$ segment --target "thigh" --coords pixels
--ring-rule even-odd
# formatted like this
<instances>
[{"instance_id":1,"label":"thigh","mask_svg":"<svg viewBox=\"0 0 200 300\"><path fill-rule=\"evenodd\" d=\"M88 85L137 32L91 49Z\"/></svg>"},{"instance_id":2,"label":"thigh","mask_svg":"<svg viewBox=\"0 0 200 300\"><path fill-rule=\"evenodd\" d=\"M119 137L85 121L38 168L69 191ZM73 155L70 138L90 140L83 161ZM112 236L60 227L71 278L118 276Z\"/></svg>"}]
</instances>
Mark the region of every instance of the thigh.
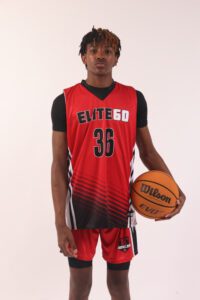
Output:
<instances>
[{"instance_id":1,"label":"thigh","mask_svg":"<svg viewBox=\"0 0 200 300\"><path fill-rule=\"evenodd\" d=\"M82 286L87 283L92 281L92 267L82 268L76 268L70 267L70 279L73 284L79 286L81 285Z\"/></svg>"},{"instance_id":2,"label":"thigh","mask_svg":"<svg viewBox=\"0 0 200 300\"><path fill-rule=\"evenodd\" d=\"M92 284L92 267L84 268L80 269L70 267L70 295L69 299L88 299L88 297Z\"/></svg>"},{"instance_id":3,"label":"thigh","mask_svg":"<svg viewBox=\"0 0 200 300\"><path fill-rule=\"evenodd\" d=\"M102 253L103 257L108 263L113 264L119 264L123 263L128 262L138 253L137 246L137 240L135 227L133 228L118 228L104 229L100 230L100 234L102 245Z\"/></svg>"},{"instance_id":4,"label":"thigh","mask_svg":"<svg viewBox=\"0 0 200 300\"><path fill-rule=\"evenodd\" d=\"M96 251L96 247L98 239L99 234L99 230L97 229L72 229L72 233L75 241L76 246L78 251L77 262L80 261L91 261L93 258ZM75 263L76 259L74 258L69 258L69 261L73 262L74 261Z\"/></svg>"}]
</instances>

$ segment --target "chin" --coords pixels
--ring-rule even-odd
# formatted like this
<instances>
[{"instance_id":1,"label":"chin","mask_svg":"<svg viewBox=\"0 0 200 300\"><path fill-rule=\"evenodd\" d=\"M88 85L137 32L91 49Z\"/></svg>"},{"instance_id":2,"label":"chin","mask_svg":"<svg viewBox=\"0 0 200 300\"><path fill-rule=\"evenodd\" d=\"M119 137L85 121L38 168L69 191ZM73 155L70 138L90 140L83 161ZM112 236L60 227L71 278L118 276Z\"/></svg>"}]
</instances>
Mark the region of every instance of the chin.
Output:
<instances>
[{"instance_id":1,"label":"chin","mask_svg":"<svg viewBox=\"0 0 200 300\"><path fill-rule=\"evenodd\" d=\"M109 73L104 70L100 70L96 71L96 70L93 72L90 73L94 73L92 74L97 75L102 76L108 74L106 73Z\"/></svg>"}]
</instances>

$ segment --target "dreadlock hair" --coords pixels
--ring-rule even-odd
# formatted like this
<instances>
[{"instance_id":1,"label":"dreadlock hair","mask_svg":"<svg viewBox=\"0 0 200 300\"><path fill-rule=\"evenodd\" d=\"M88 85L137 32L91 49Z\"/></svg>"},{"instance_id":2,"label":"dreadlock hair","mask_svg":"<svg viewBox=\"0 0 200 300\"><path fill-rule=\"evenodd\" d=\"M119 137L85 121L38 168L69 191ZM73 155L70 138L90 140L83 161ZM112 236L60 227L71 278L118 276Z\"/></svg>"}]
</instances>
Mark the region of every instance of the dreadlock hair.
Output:
<instances>
[{"instance_id":1,"label":"dreadlock hair","mask_svg":"<svg viewBox=\"0 0 200 300\"><path fill-rule=\"evenodd\" d=\"M80 47L79 55L83 55L86 53L87 45L90 44L100 44L98 43L103 42L108 46L110 46L114 49L115 53L115 54L119 59L121 47L120 39L113 33L107 29L103 29L101 28L95 29L93 25L92 31L88 32L83 38L81 42Z\"/></svg>"}]
</instances>

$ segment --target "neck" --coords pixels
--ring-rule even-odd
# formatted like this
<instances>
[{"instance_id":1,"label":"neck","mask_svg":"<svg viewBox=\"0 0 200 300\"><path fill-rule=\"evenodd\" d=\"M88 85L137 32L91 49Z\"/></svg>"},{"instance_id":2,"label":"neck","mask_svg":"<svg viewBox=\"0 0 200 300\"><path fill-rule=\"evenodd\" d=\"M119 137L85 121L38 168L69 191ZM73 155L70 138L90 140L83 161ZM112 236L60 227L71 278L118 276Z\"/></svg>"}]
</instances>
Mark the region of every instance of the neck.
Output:
<instances>
[{"instance_id":1,"label":"neck","mask_svg":"<svg viewBox=\"0 0 200 300\"><path fill-rule=\"evenodd\" d=\"M92 77L89 73L87 76L86 83L89 85L96 87L104 88L105 87L109 87L112 83L113 82L112 75L110 74L107 75L109 76L96 76L92 74Z\"/></svg>"}]
</instances>

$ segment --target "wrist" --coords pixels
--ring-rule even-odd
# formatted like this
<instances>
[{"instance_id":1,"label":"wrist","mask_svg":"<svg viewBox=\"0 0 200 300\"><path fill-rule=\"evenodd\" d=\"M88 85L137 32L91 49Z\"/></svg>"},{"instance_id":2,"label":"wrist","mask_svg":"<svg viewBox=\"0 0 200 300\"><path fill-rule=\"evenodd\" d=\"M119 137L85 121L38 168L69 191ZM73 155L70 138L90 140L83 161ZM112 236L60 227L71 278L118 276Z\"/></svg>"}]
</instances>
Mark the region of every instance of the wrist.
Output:
<instances>
[{"instance_id":1,"label":"wrist","mask_svg":"<svg viewBox=\"0 0 200 300\"><path fill-rule=\"evenodd\" d=\"M55 220L55 223L56 229L61 229L67 227L66 222L65 220Z\"/></svg>"}]
</instances>

